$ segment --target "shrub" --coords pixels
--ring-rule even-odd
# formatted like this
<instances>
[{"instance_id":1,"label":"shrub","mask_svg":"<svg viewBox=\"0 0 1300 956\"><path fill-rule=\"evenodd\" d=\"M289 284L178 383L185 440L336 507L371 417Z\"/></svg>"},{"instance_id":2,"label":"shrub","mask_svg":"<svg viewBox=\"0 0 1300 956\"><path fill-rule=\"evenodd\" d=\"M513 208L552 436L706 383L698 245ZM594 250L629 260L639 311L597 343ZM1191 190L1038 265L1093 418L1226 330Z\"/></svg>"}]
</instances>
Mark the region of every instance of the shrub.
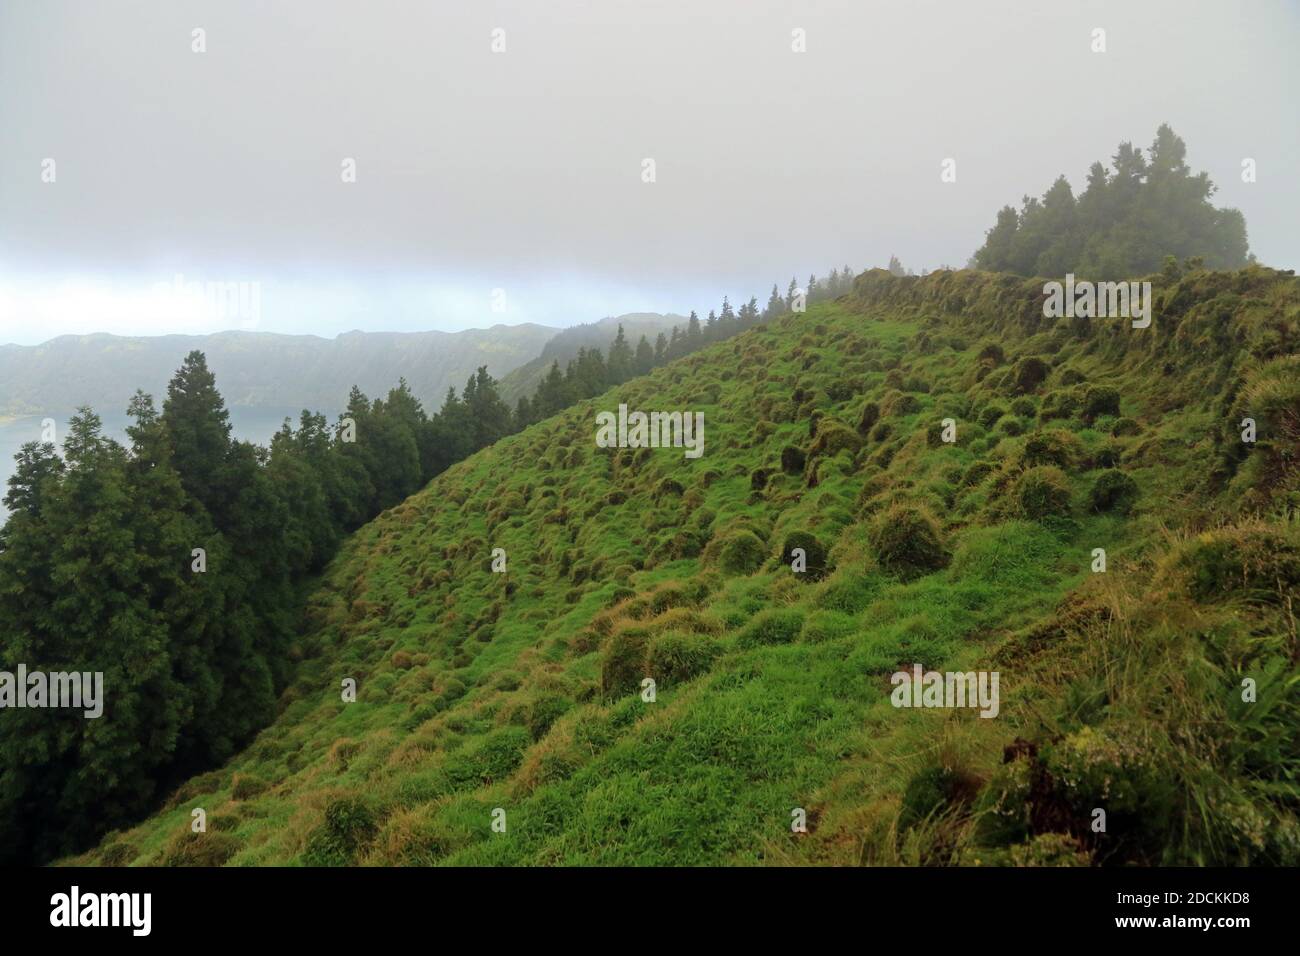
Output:
<instances>
[{"instance_id":1,"label":"shrub","mask_svg":"<svg viewBox=\"0 0 1300 956\"><path fill-rule=\"evenodd\" d=\"M658 686L673 686L688 681L708 670L722 651L712 638L700 634L680 633L665 633L655 638L648 648L647 663L648 676L654 679Z\"/></svg>"},{"instance_id":2,"label":"shrub","mask_svg":"<svg viewBox=\"0 0 1300 956\"><path fill-rule=\"evenodd\" d=\"M966 470L961 479L962 485L969 487L980 483L994 471L993 465L985 460L978 460L970 465Z\"/></svg>"},{"instance_id":3,"label":"shrub","mask_svg":"<svg viewBox=\"0 0 1300 956\"><path fill-rule=\"evenodd\" d=\"M824 456L832 456L843 450L855 452L861 447L861 439L855 431L835 419L824 418L817 425L816 437L808 453L808 458L816 458Z\"/></svg>"},{"instance_id":4,"label":"shrub","mask_svg":"<svg viewBox=\"0 0 1300 956\"><path fill-rule=\"evenodd\" d=\"M115 841L105 846L101 851L99 857L101 863L105 866L124 866L139 855L139 851L134 845L124 841Z\"/></svg>"},{"instance_id":5,"label":"shrub","mask_svg":"<svg viewBox=\"0 0 1300 956\"><path fill-rule=\"evenodd\" d=\"M373 812L362 799L354 797L345 797L330 802L326 807L324 821L309 836L304 854L304 862L311 866L344 866L353 862L357 854L374 836L377 831L377 824Z\"/></svg>"},{"instance_id":6,"label":"shrub","mask_svg":"<svg viewBox=\"0 0 1300 956\"><path fill-rule=\"evenodd\" d=\"M718 562L721 569L730 574L745 575L751 574L759 568L766 558L766 549L762 541L752 531L740 530L731 533L723 538L718 553Z\"/></svg>"},{"instance_id":7,"label":"shrub","mask_svg":"<svg viewBox=\"0 0 1300 956\"><path fill-rule=\"evenodd\" d=\"M979 782L968 773L941 766L932 766L923 769L912 776L909 780L901 801L897 828L901 832L911 828L933 814L941 812L949 807L964 806L972 802L979 788Z\"/></svg>"},{"instance_id":8,"label":"shrub","mask_svg":"<svg viewBox=\"0 0 1300 956\"><path fill-rule=\"evenodd\" d=\"M1105 415L1116 416L1120 415L1120 393L1116 388L1109 386L1089 386L1084 393L1081 413L1085 422L1092 423L1098 418Z\"/></svg>"},{"instance_id":9,"label":"shrub","mask_svg":"<svg viewBox=\"0 0 1300 956\"><path fill-rule=\"evenodd\" d=\"M1111 432L1112 436L1117 437L1136 435L1140 433L1140 426L1135 420L1125 417L1119 417L1113 424Z\"/></svg>"},{"instance_id":10,"label":"shrub","mask_svg":"<svg viewBox=\"0 0 1300 956\"><path fill-rule=\"evenodd\" d=\"M740 647L751 647L789 643L797 638L803 626L803 612L792 609L771 609L756 615L736 639Z\"/></svg>"},{"instance_id":11,"label":"shrub","mask_svg":"<svg viewBox=\"0 0 1300 956\"><path fill-rule=\"evenodd\" d=\"M1039 412L1039 418L1043 421L1048 421L1054 419L1071 419L1078 411L1082 400L1076 389L1061 389L1049 393L1045 396Z\"/></svg>"},{"instance_id":12,"label":"shrub","mask_svg":"<svg viewBox=\"0 0 1300 956\"><path fill-rule=\"evenodd\" d=\"M1007 410L1004 406L995 403L984 407L979 414L978 421L980 425L986 428L992 428L1001 418L1007 414Z\"/></svg>"},{"instance_id":13,"label":"shrub","mask_svg":"<svg viewBox=\"0 0 1300 956\"><path fill-rule=\"evenodd\" d=\"M522 715L524 724L534 741L541 739L555 722L573 706L572 700L560 694L552 693L541 693L526 703Z\"/></svg>"},{"instance_id":14,"label":"shrub","mask_svg":"<svg viewBox=\"0 0 1300 956\"><path fill-rule=\"evenodd\" d=\"M1300 585L1300 543L1270 528L1228 527L1202 533L1181 549L1171 563L1187 577L1189 593L1200 602L1228 594L1243 593L1264 600L1279 601Z\"/></svg>"},{"instance_id":15,"label":"shrub","mask_svg":"<svg viewBox=\"0 0 1300 956\"><path fill-rule=\"evenodd\" d=\"M671 478L664 478L659 483L655 491L655 497L676 496L683 494L684 489L681 483Z\"/></svg>"},{"instance_id":16,"label":"shrub","mask_svg":"<svg viewBox=\"0 0 1300 956\"><path fill-rule=\"evenodd\" d=\"M641 680L646 676L645 658L649 640L649 632L642 628L627 628L614 634L606 641L602 650L601 669L601 690L606 697L622 696L639 688Z\"/></svg>"},{"instance_id":17,"label":"shrub","mask_svg":"<svg viewBox=\"0 0 1300 956\"><path fill-rule=\"evenodd\" d=\"M1094 807L1105 806L1107 814L1109 859L1115 862L1158 864L1183 816L1182 802L1187 798L1185 786L1172 766L1165 765L1150 746L1116 728L1084 726L1061 741L1043 746L1043 763L1055 785L1057 796L1084 820Z\"/></svg>"},{"instance_id":18,"label":"shrub","mask_svg":"<svg viewBox=\"0 0 1300 956\"><path fill-rule=\"evenodd\" d=\"M1138 487L1131 477L1121 471L1110 469L1101 473L1094 481L1088 495L1088 508L1093 512L1114 512L1120 514L1129 514L1138 496Z\"/></svg>"},{"instance_id":19,"label":"shrub","mask_svg":"<svg viewBox=\"0 0 1300 956\"><path fill-rule=\"evenodd\" d=\"M802 473L805 466L807 457L803 450L796 446L786 446L781 452L781 468L784 473L794 475Z\"/></svg>"},{"instance_id":20,"label":"shrub","mask_svg":"<svg viewBox=\"0 0 1300 956\"><path fill-rule=\"evenodd\" d=\"M1022 474L1016 484L1015 495L1021 513L1028 518L1036 520L1051 516L1067 515L1070 510L1070 491L1067 478L1061 470L1052 466L1037 466L1029 469Z\"/></svg>"},{"instance_id":21,"label":"shrub","mask_svg":"<svg viewBox=\"0 0 1300 956\"><path fill-rule=\"evenodd\" d=\"M1117 443L1107 442L1097 449L1093 457L1094 466L1100 468L1116 468L1120 462L1122 455L1122 449Z\"/></svg>"},{"instance_id":22,"label":"shrub","mask_svg":"<svg viewBox=\"0 0 1300 956\"><path fill-rule=\"evenodd\" d=\"M1018 395L1034 391L1047 377L1051 369L1043 360L1036 357L1029 357L1018 360L1011 368L1011 377L1014 388Z\"/></svg>"},{"instance_id":23,"label":"shrub","mask_svg":"<svg viewBox=\"0 0 1300 956\"><path fill-rule=\"evenodd\" d=\"M899 575L905 579L925 574L945 567L951 558L942 542L938 523L927 511L911 505L896 504L879 517L871 526L868 535L870 544L881 566Z\"/></svg>"},{"instance_id":24,"label":"shrub","mask_svg":"<svg viewBox=\"0 0 1300 956\"><path fill-rule=\"evenodd\" d=\"M214 867L223 866L240 848L239 842L229 834L215 831L196 833L187 829L168 843L162 855L161 865L168 867Z\"/></svg>"},{"instance_id":25,"label":"shrub","mask_svg":"<svg viewBox=\"0 0 1300 956\"><path fill-rule=\"evenodd\" d=\"M783 546L780 561L788 567L793 560L792 552L797 548L803 549L806 559L806 569L797 576L806 581L817 581L824 577L827 572L828 549L813 535L807 532L797 531L787 535Z\"/></svg>"},{"instance_id":26,"label":"shrub","mask_svg":"<svg viewBox=\"0 0 1300 956\"><path fill-rule=\"evenodd\" d=\"M1025 418L1031 418L1035 416L1037 412L1037 406L1033 398L1026 396L1021 396L1014 399L1011 403L1010 408L1010 412L1015 415Z\"/></svg>"},{"instance_id":27,"label":"shrub","mask_svg":"<svg viewBox=\"0 0 1300 956\"><path fill-rule=\"evenodd\" d=\"M1064 469L1072 468L1081 454L1082 446L1077 436L1063 430L1057 430L1035 432L1027 438L1021 456L1021 463L1027 467L1051 465Z\"/></svg>"},{"instance_id":28,"label":"shrub","mask_svg":"<svg viewBox=\"0 0 1300 956\"><path fill-rule=\"evenodd\" d=\"M916 412L920 406L919 400L913 395L894 390L887 393L882 402L882 417L897 417L906 415Z\"/></svg>"},{"instance_id":29,"label":"shrub","mask_svg":"<svg viewBox=\"0 0 1300 956\"><path fill-rule=\"evenodd\" d=\"M258 795L267 790L269 784L255 776L242 773L235 773L232 778L231 791L231 797L235 800L246 800Z\"/></svg>"},{"instance_id":30,"label":"shrub","mask_svg":"<svg viewBox=\"0 0 1300 956\"><path fill-rule=\"evenodd\" d=\"M1027 427L1026 423L1020 418L1013 416L1008 416L999 421L998 426L1000 430L1006 435L1014 437L1024 433Z\"/></svg>"},{"instance_id":31,"label":"shrub","mask_svg":"<svg viewBox=\"0 0 1300 956\"><path fill-rule=\"evenodd\" d=\"M870 431L878 421L880 417L880 410L878 405L873 402L867 402L863 408L859 420L857 428L858 433L863 436L868 435Z\"/></svg>"}]
</instances>

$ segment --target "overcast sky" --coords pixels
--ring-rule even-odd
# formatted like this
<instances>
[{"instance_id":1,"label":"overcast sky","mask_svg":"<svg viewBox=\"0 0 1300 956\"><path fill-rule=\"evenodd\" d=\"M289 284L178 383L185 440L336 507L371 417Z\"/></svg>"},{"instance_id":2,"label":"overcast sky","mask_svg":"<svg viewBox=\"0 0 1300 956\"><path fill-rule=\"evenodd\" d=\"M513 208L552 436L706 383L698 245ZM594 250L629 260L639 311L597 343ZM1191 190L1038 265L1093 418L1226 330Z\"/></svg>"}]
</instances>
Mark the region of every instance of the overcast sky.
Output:
<instances>
[{"instance_id":1,"label":"overcast sky","mask_svg":"<svg viewBox=\"0 0 1300 956\"><path fill-rule=\"evenodd\" d=\"M1220 185L1214 202L1244 211L1253 252L1267 265L1300 265L1299 6L1282 2L859 2L824 0L520 0L124 2L0 0L0 342L35 343L65 332L166 333L242 327L330 335L349 330L454 329L528 320L559 326L625 312L708 310L727 292L734 300L836 265L877 266L896 253L911 268L965 264L1002 205L1045 190L1060 172L1081 190L1087 166L1126 139L1147 147L1164 121L1189 143L1188 162ZM222 317L183 295L160 291L183 282L256 282L240 315ZM1257 161L1257 183L1241 182L1242 158ZM940 182L941 163L956 159L957 182ZM1090 51L1097 27L1105 29L1106 53ZM792 51L794 29L805 31L806 53ZM193 52L195 28L205 30L206 53ZM356 182L342 182L346 158L355 160ZM644 159L654 159L655 182L643 182ZM504 31L505 52L491 50L496 28Z\"/></svg>"}]
</instances>

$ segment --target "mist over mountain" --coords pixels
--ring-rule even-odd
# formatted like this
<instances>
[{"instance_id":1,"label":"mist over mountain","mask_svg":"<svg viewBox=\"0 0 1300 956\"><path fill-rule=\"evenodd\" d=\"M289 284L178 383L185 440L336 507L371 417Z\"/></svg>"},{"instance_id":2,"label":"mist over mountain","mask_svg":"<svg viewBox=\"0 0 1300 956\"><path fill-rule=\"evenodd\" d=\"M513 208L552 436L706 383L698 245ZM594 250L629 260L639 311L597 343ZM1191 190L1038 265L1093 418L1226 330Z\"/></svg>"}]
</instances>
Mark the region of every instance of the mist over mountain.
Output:
<instances>
[{"instance_id":1,"label":"mist over mountain","mask_svg":"<svg viewBox=\"0 0 1300 956\"><path fill-rule=\"evenodd\" d=\"M231 407L341 409L353 384L368 394L384 393L404 376L415 396L431 411L439 408L449 385L460 389L479 366L486 365L491 375L500 377L534 357L557 332L554 328L530 323L453 332L348 332L330 340L319 336L236 331L194 336L125 337L105 334L63 336L37 346L0 345L0 419L47 414L57 418L86 403L101 413L122 412L137 388L160 397L171 375L191 350L205 353Z\"/></svg>"},{"instance_id":2,"label":"mist over mountain","mask_svg":"<svg viewBox=\"0 0 1300 956\"><path fill-rule=\"evenodd\" d=\"M558 362L562 368L571 360L577 358L580 349L598 348L606 353L616 337L620 324L630 346L634 348L642 335L652 347L659 333L668 334L674 325L685 325L687 318L676 314L644 313L630 313L621 316L607 317L596 322L577 325L563 330L548 341L538 357L519 366L501 378L500 389L503 400L512 405L523 397L531 397L553 363Z\"/></svg>"}]
</instances>

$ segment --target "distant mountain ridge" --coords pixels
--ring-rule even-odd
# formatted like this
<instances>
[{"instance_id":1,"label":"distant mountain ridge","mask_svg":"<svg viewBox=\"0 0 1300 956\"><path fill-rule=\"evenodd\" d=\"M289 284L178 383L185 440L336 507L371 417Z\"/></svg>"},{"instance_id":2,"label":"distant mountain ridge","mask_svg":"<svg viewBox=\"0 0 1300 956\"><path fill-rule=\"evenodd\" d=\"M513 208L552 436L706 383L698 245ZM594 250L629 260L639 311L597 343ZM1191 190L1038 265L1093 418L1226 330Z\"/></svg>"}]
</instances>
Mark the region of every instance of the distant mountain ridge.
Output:
<instances>
[{"instance_id":1,"label":"distant mountain ridge","mask_svg":"<svg viewBox=\"0 0 1300 956\"><path fill-rule=\"evenodd\" d=\"M641 336L645 336L652 347L659 332L668 335L675 324L685 326L688 318L677 314L643 313L629 313L620 316L604 318L596 322L580 324L560 331L548 341L539 356L519 366L500 379L500 392L503 400L512 407L520 398L532 396L552 364L557 361L562 369L578 355L579 349L599 348L607 357L609 346L616 338L619 325L623 326L625 339L634 350Z\"/></svg>"},{"instance_id":2,"label":"distant mountain ridge","mask_svg":"<svg viewBox=\"0 0 1300 956\"><path fill-rule=\"evenodd\" d=\"M64 415L85 403L102 412L122 412L138 387L162 400L168 381L189 351L203 350L229 405L248 407L307 407L314 410L342 408L352 385L358 385L368 396L385 395L403 376L429 412L439 409L449 385L460 390L480 364L498 379L538 355L559 329L531 323L452 332L349 332L332 339L309 335L232 331L206 335L118 336L104 333L62 336L36 346L0 345L0 418L30 415Z\"/></svg>"}]
</instances>

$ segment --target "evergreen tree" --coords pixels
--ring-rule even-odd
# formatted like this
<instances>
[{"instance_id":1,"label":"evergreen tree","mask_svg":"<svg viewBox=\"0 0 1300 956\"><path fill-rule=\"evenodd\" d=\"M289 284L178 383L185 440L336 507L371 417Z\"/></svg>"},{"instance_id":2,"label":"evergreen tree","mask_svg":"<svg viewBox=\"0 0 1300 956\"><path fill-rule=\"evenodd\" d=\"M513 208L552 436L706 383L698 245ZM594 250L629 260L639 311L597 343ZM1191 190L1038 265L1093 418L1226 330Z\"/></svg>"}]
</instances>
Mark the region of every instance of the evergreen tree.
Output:
<instances>
[{"instance_id":1,"label":"evergreen tree","mask_svg":"<svg viewBox=\"0 0 1300 956\"><path fill-rule=\"evenodd\" d=\"M647 374L655 366L655 351L643 334L639 340L636 348L634 361L635 373L639 375Z\"/></svg>"},{"instance_id":2,"label":"evergreen tree","mask_svg":"<svg viewBox=\"0 0 1300 956\"><path fill-rule=\"evenodd\" d=\"M771 319L783 313L787 310L787 305L778 292L778 286L774 284L766 307L763 314L763 319Z\"/></svg>"},{"instance_id":3,"label":"evergreen tree","mask_svg":"<svg viewBox=\"0 0 1300 956\"><path fill-rule=\"evenodd\" d=\"M607 366L609 380L611 384L622 384L634 375L634 360L632 351L627 342L622 324L619 324L617 336L611 346Z\"/></svg>"},{"instance_id":4,"label":"evergreen tree","mask_svg":"<svg viewBox=\"0 0 1300 956\"><path fill-rule=\"evenodd\" d=\"M172 458L187 493L207 509L221 525L228 516L228 482L225 475L226 460L231 446L229 416L202 351L191 351L169 384L162 417L171 444Z\"/></svg>"}]
</instances>

